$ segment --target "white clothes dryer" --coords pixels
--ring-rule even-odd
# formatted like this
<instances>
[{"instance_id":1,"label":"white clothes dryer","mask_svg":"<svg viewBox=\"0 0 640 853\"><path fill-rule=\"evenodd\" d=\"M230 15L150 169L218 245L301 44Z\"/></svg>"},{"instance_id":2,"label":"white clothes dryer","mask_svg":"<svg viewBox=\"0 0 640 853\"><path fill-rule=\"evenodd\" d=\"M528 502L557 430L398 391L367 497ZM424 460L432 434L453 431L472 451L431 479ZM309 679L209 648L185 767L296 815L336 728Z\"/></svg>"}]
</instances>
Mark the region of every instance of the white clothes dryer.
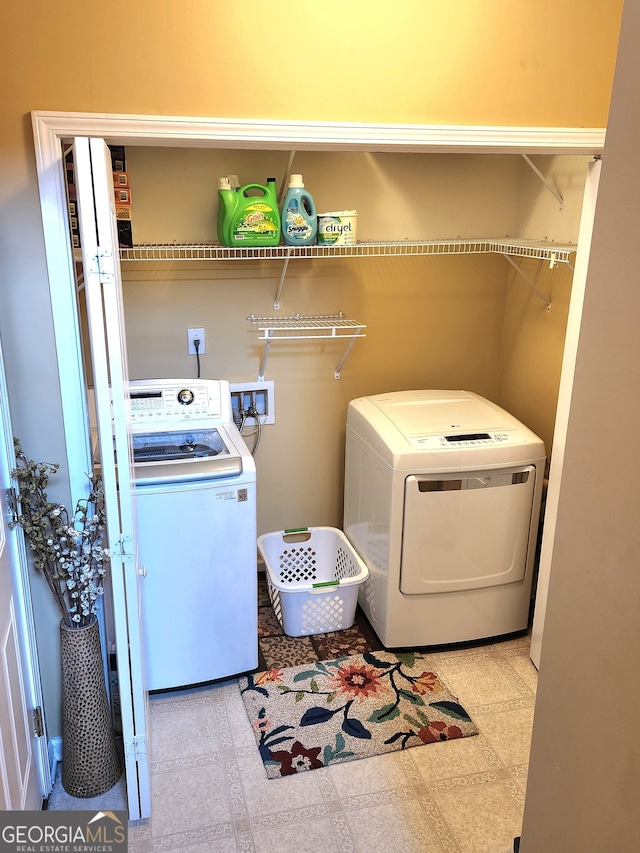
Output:
<instances>
[{"instance_id":1,"label":"white clothes dryer","mask_svg":"<svg viewBox=\"0 0 640 853\"><path fill-rule=\"evenodd\" d=\"M359 602L384 646L394 648L439 645L498 636L526 629L528 625L540 509L546 459L543 441L505 410L472 392L437 390L395 392L356 399L350 402L347 415L344 531L369 568L369 579L361 586Z\"/></svg>"}]
</instances>

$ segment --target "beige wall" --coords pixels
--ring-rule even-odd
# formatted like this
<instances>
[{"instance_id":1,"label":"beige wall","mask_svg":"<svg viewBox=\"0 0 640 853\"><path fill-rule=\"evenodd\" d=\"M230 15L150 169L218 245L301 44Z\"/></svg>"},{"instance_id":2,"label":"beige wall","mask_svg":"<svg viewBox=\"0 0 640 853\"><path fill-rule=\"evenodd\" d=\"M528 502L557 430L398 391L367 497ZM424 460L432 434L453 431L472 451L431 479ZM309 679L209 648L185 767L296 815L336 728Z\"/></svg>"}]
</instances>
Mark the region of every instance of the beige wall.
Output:
<instances>
[{"instance_id":1,"label":"beige wall","mask_svg":"<svg viewBox=\"0 0 640 853\"><path fill-rule=\"evenodd\" d=\"M265 428L258 455L258 532L308 525L342 526L344 431L347 401L361 395L405 388L462 388L475 391L511 409L541 435L550 452L571 279L569 268L524 260L522 271L553 299L552 311L502 257L481 255L438 258L295 260L289 265L278 312L272 307L283 262L164 263L132 262L122 264L129 363L131 377L195 376L195 358L187 356L186 328L204 327L207 351L201 358L202 377L255 382L264 346L246 316L344 313L367 325L367 338L356 343L337 382L332 376L345 344L310 341L273 344L266 365L266 378L275 380L276 424ZM301 171L319 209L358 209L358 237L363 240L498 236L510 233L576 243L587 157L538 158L539 164L566 196L564 210L519 156L415 155L305 152L295 155L294 170ZM267 175L283 175L288 153L163 148L128 147L127 164L133 199L133 226L135 242L210 241L215 236L217 175L238 172L242 183L265 180Z\"/></svg>"},{"instance_id":2,"label":"beige wall","mask_svg":"<svg viewBox=\"0 0 640 853\"><path fill-rule=\"evenodd\" d=\"M548 311L546 304L518 274L512 275L506 300L501 358L500 389L497 402L520 419L544 440L548 460L551 455L555 421L555 415L571 290L572 275L570 269L564 265L551 271L546 263L541 267L537 261L522 263L522 269L543 293L552 300Z\"/></svg>"},{"instance_id":3,"label":"beige wall","mask_svg":"<svg viewBox=\"0 0 640 853\"><path fill-rule=\"evenodd\" d=\"M337 8L301 0L294 13L288 4L256 3L250 8L207 0L192 0L188 3L115 0L88 3L78 0L59 4L37 0L26 0L3 9L3 31L8 34L3 49L9 101L23 111L37 109L145 113L169 115L205 115L418 123L574 126L603 126L606 118L621 4L618 0L593 0L587 12L581 0L491 0L490 4L467 0L445 5L437 0L400 0L393 7L357 0Z\"/></svg>"},{"instance_id":4,"label":"beige wall","mask_svg":"<svg viewBox=\"0 0 640 853\"><path fill-rule=\"evenodd\" d=\"M506 302L499 397L498 402L518 417L544 440L548 458L551 454L554 430L555 412L571 289L572 275L568 267L551 268L536 261L525 261L520 264L522 271L544 296L551 300L551 307L548 311L545 302L516 272L512 273ZM528 165L522 171L516 230L518 236L575 243L579 228L588 157L533 157L534 163L550 186L564 200L562 205Z\"/></svg>"},{"instance_id":5,"label":"beige wall","mask_svg":"<svg viewBox=\"0 0 640 853\"><path fill-rule=\"evenodd\" d=\"M640 417L640 341L637 330L640 311L636 250L640 226L638 140L640 133L640 71L636 51L640 36L640 4L626 4L598 197L576 363L551 568L521 848L522 853L559 850L565 853L624 853L638 849L640 770L638 739L638 615L640 611L640 538L639 534L640 498L634 477L638 466L637 422Z\"/></svg>"},{"instance_id":6,"label":"beige wall","mask_svg":"<svg viewBox=\"0 0 640 853\"><path fill-rule=\"evenodd\" d=\"M32 457L61 462L63 482L65 458L54 343L29 116L31 109L45 110L389 122L571 126L604 126L606 119L622 0L598 0L585 9L581 0L477 3L473 0L452 5L414 0L394 5L394 16L364 0L340 7L339 14L317 4L299 5L292 17L287 6L254 4L250 14L236 6L194 0L188 4L145 2L51 2L28 0L2 8L4 38L0 60L3 84L0 141L0 325L14 426ZM50 733L58 732L56 617L36 584L36 613ZM300 45L304 61L291 72L290 55ZM345 399L353 390L344 384Z\"/></svg>"},{"instance_id":7,"label":"beige wall","mask_svg":"<svg viewBox=\"0 0 640 853\"><path fill-rule=\"evenodd\" d=\"M506 300L498 403L518 417L544 440L548 458L551 454L554 431L555 413L572 281L572 271L566 266L551 268L550 264L531 260L518 262L523 273L551 303L550 309L519 272L512 271ZM528 165L522 165L515 233L522 238L550 239L559 242L576 243L579 229L588 158L576 157L533 157L534 164L552 189L562 198L563 205Z\"/></svg>"}]
</instances>

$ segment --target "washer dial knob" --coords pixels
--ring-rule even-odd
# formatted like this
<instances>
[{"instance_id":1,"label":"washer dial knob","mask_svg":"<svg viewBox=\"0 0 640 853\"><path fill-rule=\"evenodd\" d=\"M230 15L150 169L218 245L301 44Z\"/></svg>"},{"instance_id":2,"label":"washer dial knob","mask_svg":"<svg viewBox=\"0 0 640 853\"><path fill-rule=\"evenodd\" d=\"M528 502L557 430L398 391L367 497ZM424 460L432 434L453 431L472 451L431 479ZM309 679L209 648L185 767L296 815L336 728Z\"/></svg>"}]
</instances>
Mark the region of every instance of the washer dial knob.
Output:
<instances>
[{"instance_id":1,"label":"washer dial knob","mask_svg":"<svg viewBox=\"0 0 640 853\"><path fill-rule=\"evenodd\" d=\"M194 393L189 389L183 389L178 392L177 397L178 402L182 405L186 406L192 404L194 400Z\"/></svg>"}]
</instances>

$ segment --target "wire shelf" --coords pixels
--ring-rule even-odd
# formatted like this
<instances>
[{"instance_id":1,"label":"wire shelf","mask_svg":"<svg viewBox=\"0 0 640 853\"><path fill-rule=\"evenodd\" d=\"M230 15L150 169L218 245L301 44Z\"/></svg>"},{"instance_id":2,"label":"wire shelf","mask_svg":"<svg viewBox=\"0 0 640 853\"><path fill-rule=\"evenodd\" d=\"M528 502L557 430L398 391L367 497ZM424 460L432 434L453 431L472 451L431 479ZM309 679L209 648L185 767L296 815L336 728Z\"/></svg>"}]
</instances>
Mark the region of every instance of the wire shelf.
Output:
<instances>
[{"instance_id":1,"label":"wire shelf","mask_svg":"<svg viewBox=\"0 0 640 853\"><path fill-rule=\"evenodd\" d=\"M334 371L334 378L339 380L342 367L357 338L367 337L362 330L366 328L364 324L346 317L342 311L337 314L303 316L298 314L290 317L257 317L253 315L246 318L263 333L258 339L266 341L258 376L259 382L264 380L266 364L270 348L272 342L284 340L295 341L314 339L331 340L347 340L347 345Z\"/></svg>"},{"instance_id":2,"label":"wire shelf","mask_svg":"<svg viewBox=\"0 0 640 853\"><path fill-rule=\"evenodd\" d=\"M298 258L369 257L386 257L494 253L507 254L553 261L557 263L568 263L576 250L576 246L556 244L544 241L520 240L505 237L494 239L460 239L413 241L363 241L350 246L330 246L316 245L296 247L280 246L253 248L224 247L217 243L155 244L139 244L132 248L120 248L121 261L202 261L279 259Z\"/></svg>"},{"instance_id":3,"label":"wire shelf","mask_svg":"<svg viewBox=\"0 0 640 853\"><path fill-rule=\"evenodd\" d=\"M506 255L526 257L558 263L570 263L572 257L576 252L576 246L526 240L505 239L492 241L489 251Z\"/></svg>"},{"instance_id":4,"label":"wire shelf","mask_svg":"<svg viewBox=\"0 0 640 853\"><path fill-rule=\"evenodd\" d=\"M246 318L255 325L264 333L259 339L264 340L282 339L317 338L337 337L342 338L365 337L361 332L366 326L354 319L348 318L341 312L333 315L320 315L302 316L298 314L294 316L284 317L257 317L253 315ZM316 332L316 334L294 334L298 333L311 332Z\"/></svg>"}]
</instances>

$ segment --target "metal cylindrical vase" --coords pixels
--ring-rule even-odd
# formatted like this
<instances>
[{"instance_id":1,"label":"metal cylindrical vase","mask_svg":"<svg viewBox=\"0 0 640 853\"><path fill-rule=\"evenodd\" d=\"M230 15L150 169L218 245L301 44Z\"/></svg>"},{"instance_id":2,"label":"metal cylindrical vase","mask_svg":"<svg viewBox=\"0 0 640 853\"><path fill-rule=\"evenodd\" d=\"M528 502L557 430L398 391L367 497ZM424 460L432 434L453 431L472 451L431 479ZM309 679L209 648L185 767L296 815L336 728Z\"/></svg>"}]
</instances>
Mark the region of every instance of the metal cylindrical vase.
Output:
<instances>
[{"instance_id":1,"label":"metal cylindrical vase","mask_svg":"<svg viewBox=\"0 0 640 853\"><path fill-rule=\"evenodd\" d=\"M121 775L121 768L106 690L98 622L94 619L89 625L79 628L71 628L62 621L60 627L62 682L62 732L63 738L62 783L66 793L78 798L87 798L97 796L112 788Z\"/></svg>"}]
</instances>

